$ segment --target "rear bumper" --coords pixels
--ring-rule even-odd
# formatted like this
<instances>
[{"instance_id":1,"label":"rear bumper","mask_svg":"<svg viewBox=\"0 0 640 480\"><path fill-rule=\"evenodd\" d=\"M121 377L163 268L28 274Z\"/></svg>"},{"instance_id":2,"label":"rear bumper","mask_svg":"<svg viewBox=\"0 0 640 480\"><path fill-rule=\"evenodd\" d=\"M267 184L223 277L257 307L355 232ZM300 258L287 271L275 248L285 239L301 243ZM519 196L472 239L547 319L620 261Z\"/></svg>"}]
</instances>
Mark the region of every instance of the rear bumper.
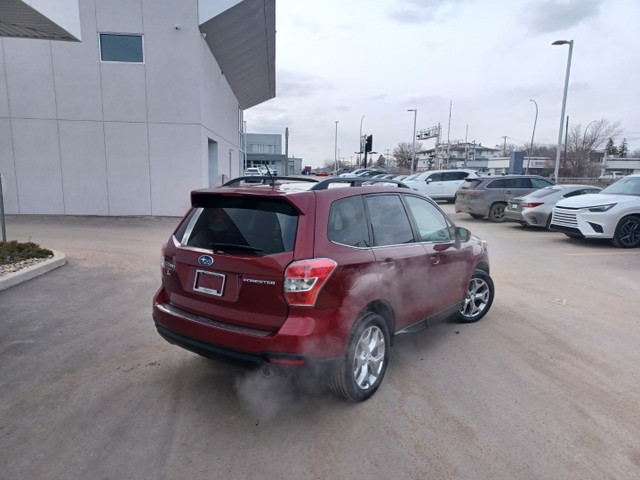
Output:
<instances>
[{"instance_id":1,"label":"rear bumper","mask_svg":"<svg viewBox=\"0 0 640 480\"><path fill-rule=\"evenodd\" d=\"M288 368L310 367L315 368L334 364L344 359L349 334L343 330L337 310L314 310L314 316L290 315L278 331L258 330L199 316L166 303L161 289L154 300L153 317L158 333L168 342L204 356L248 367L258 367L263 366Z\"/></svg>"},{"instance_id":2,"label":"rear bumper","mask_svg":"<svg viewBox=\"0 0 640 480\"><path fill-rule=\"evenodd\" d=\"M155 325L160 336L170 343L202 356L246 368L263 368L275 369L281 372L293 372L302 369L312 370L318 372L325 372L338 367L343 357L321 359L305 355L274 352L266 352L259 354L234 349L202 341L174 331L163 326L156 321Z\"/></svg>"}]
</instances>

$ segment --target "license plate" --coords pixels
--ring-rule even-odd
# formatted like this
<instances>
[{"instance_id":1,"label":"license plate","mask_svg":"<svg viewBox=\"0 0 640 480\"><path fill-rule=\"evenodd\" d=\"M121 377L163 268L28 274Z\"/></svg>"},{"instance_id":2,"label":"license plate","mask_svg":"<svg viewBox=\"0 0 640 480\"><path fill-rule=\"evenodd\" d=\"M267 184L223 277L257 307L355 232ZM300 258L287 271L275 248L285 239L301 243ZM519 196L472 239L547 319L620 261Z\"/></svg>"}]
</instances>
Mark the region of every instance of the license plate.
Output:
<instances>
[{"instance_id":1,"label":"license plate","mask_svg":"<svg viewBox=\"0 0 640 480\"><path fill-rule=\"evenodd\" d=\"M223 274L201 270L197 270L196 272L194 284L194 291L200 292L215 296L222 296L224 291L226 276Z\"/></svg>"}]
</instances>

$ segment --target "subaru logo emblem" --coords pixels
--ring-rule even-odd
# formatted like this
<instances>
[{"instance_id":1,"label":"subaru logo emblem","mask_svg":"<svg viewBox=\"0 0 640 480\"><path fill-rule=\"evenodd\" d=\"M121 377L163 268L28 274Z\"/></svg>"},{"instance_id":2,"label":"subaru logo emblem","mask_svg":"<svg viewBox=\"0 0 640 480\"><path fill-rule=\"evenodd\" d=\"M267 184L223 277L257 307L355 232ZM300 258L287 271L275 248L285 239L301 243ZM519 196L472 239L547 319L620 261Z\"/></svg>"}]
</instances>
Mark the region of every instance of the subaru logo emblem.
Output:
<instances>
[{"instance_id":1,"label":"subaru logo emblem","mask_svg":"<svg viewBox=\"0 0 640 480\"><path fill-rule=\"evenodd\" d=\"M208 267L206 266L210 266L214 263L214 259L211 256L207 255L203 255L198 258L198 263L203 266Z\"/></svg>"}]
</instances>

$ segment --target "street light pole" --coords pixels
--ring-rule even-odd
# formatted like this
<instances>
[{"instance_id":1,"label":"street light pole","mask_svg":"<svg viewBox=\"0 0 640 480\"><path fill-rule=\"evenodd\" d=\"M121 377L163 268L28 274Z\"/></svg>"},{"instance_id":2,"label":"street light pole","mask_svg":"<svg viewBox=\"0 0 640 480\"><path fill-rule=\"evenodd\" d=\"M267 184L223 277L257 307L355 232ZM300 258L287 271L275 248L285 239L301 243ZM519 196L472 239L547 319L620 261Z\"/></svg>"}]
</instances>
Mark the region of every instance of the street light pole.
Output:
<instances>
[{"instance_id":1,"label":"street light pole","mask_svg":"<svg viewBox=\"0 0 640 480\"><path fill-rule=\"evenodd\" d=\"M534 99L530 99L530 102L533 102L535 105L536 111L531 141L529 152L529 157L525 171L525 174L528 174L532 152L534 140L535 131L537 122L538 112L538 107L537 103Z\"/></svg>"},{"instance_id":2,"label":"street light pole","mask_svg":"<svg viewBox=\"0 0 640 480\"><path fill-rule=\"evenodd\" d=\"M360 126L359 145L358 165L359 168L361 165L361 156L363 148L362 135L362 130L363 120L365 116L363 115L361 119Z\"/></svg>"},{"instance_id":3,"label":"street light pole","mask_svg":"<svg viewBox=\"0 0 640 480\"><path fill-rule=\"evenodd\" d=\"M335 151L334 156L335 170L337 175L338 167L338 162L337 147L337 143L338 125L339 121L335 121Z\"/></svg>"},{"instance_id":4,"label":"street light pole","mask_svg":"<svg viewBox=\"0 0 640 480\"><path fill-rule=\"evenodd\" d=\"M567 96L571 63L573 46L574 40L557 40L551 44L554 45L569 45L569 49L567 63L563 98L559 129L555 168L554 173L554 178L556 183L558 182L560 159L562 144L562 138Z\"/></svg>"},{"instance_id":5,"label":"street light pole","mask_svg":"<svg viewBox=\"0 0 640 480\"><path fill-rule=\"evenodd\" d=\"M411 174L413 174L415 169L415 149L416 131L417 109L409 109L406 111L414 112L414 119L413 134L412 153Z\"/></svg>"}]
</instances>

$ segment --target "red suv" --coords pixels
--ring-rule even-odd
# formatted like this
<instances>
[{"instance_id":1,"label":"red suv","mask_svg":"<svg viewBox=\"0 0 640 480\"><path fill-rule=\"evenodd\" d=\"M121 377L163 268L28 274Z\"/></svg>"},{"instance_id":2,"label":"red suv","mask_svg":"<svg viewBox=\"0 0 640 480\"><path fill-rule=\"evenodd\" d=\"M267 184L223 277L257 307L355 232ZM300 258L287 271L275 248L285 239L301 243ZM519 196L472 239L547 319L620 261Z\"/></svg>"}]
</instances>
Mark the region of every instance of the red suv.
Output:
<instances>
[{"instance_id":1,"label":"red suv","mask_svg":"<svg viewBox=\"0 0 640 480\"><path fill-rule=\"evenodd\" d=\"M196 190L191 193L191 208L162 250L162 285L154 298L153 315L158 332L169 342L202 355L265 368L321 371L335 392L352 400L366 400L377 390L386 372L393 337L425 328L431 322L454 316L461 322L475 322L485 315L493 302L494 290L485 242L456 226L429 197L391 180L369 186L354 178L332 179L311 184L272 177L256 184L237 179L220 188Z\"/></svg>"}]
</instances>

